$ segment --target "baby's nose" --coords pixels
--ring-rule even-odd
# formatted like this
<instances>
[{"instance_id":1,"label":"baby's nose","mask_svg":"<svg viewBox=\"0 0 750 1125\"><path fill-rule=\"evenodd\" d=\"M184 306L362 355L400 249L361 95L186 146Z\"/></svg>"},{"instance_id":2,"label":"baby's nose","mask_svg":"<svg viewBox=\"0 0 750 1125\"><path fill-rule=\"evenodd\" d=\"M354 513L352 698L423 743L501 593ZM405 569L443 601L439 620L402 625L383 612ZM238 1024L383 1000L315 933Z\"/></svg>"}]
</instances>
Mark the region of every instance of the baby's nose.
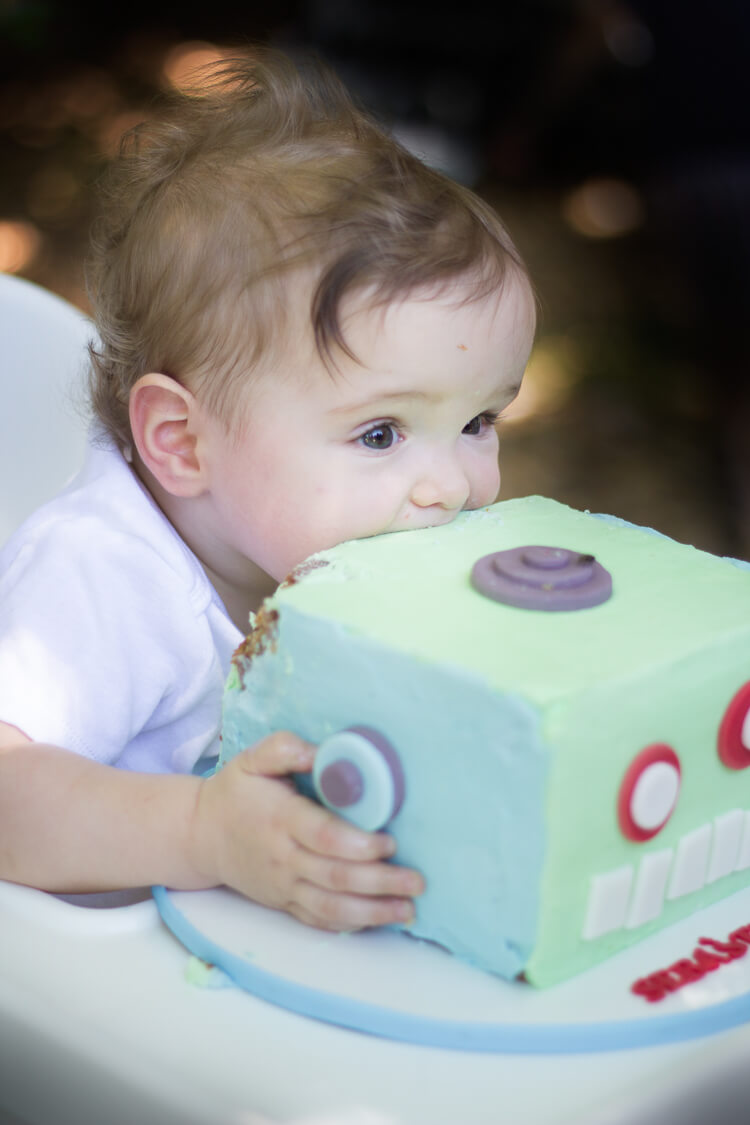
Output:
<instances>
[{"instance_id":1,"label":"baby's nose","mask_svg":"<svg viewBox=\"0 0 750 1125\"><path fill-rule=\"evenodd\" d=\"M418 507L423 508L437 506L447 509L461 510L470 496L470 483L466 472L458 459L446 457L433 459L423 470L415 481L411 494L411 500Z\"/></svg>"}]
</instances>

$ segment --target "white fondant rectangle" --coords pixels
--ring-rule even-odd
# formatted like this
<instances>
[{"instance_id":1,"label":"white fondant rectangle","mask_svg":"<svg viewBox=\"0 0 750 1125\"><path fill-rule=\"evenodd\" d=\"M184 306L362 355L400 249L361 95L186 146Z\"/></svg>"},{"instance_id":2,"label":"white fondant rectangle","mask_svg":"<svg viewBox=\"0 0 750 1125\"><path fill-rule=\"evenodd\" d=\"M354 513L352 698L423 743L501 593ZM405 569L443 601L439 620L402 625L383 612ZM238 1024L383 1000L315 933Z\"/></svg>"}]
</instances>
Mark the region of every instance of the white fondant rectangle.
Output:
<instances>
[{"instance_id":1,"label":"white fondant rectangle","mask_svg":"<svg viewBox=\"0 0 750 1125\"><path fill-rule=\"evenodd\" d=\"M712 837L712 825L708 823L686 834L679 842L666 897L671 900L702 888L705 882Z\"/></svg>"},{"instance_id":2,"label":"white fondant rectangle","mask_svg":"<svg viewBox=\"0 0 750 1125\"><path fill-rule=\"evenodd\" d=\"M715 818L714 823L713 841L706 882L711 883L734 871L739 856L744 824L744 811L739 809L733 809Z\"/></svg>"},{"instance_id":3,"label":"white fondant rectangle","mask_svg":"<svg viewBox=\"0 0 750 1125\"><path fill-rule=\"evenodd\" d=\"M633 867L629 864L608 872L593 876L591 880L586 913L582 935L584 940L592 940L604 934L620 928L624 925L626 916L630 891L633 879Z\"/></svg>"},{"instance_id":4,"label":"white fondant rectangle","mask_svg":"<svg viewBox=\"0 0 750 1125\"><path fill-rule=\"evenodd\" d=\"M639 866L633 895L626 924L627 929L635 928L659 916L662 909L666 884L674 852L671 848L645 855Z\"/></svg>"}]
</instances>

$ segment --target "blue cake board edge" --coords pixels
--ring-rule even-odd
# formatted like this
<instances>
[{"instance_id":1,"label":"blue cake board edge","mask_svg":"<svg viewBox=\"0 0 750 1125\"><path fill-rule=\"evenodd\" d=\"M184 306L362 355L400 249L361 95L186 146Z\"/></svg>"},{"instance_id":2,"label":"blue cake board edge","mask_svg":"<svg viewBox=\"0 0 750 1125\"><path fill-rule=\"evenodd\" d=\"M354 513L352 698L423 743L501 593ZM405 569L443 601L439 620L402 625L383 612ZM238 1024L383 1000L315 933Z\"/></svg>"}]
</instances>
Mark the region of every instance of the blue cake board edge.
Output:
<instances>
[{"instance_id":1,"label":"blue cake board edge","mask_svg":"<svg viewBox=\"0 0 750 1125\"><path fill-rule=\"evenodd\" d=\"M194 926L174 902L167 887L155 886L151 890L162 920L184 947L197 958L222 970L233 983L255 997L299 1015L359 1032L404 1043L456 1050L510 1054L568 1054L595 1053L672 1044L709 1036L750 1022L750 992L701 1009L634 1020L538 1024L459 1021L415 1015L300 984L263 969L224 949Z\"/></svg>"}]
</instances>

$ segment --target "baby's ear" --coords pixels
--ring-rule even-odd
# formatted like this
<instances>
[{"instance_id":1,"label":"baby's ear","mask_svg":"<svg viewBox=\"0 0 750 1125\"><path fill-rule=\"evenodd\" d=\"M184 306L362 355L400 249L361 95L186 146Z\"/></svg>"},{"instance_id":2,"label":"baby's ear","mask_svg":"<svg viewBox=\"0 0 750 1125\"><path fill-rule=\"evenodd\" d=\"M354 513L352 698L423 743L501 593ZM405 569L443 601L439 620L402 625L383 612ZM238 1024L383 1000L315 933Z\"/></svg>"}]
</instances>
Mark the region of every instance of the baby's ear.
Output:
<instances>
[{"instance_id":1,"label":"baby's ear","mask_svg":"<svg viewBox=\"0 0 750 1125\"><path fill-rule=\"evenodd\" d=\"M195 498L206 490L205 476L199 455L199 428L200 410L193 394L174 379L159 373L150 373L141 377L131 390L129 405L130 422L134 443L144 465L170 495Z\"/></svg>"}]
</instances>

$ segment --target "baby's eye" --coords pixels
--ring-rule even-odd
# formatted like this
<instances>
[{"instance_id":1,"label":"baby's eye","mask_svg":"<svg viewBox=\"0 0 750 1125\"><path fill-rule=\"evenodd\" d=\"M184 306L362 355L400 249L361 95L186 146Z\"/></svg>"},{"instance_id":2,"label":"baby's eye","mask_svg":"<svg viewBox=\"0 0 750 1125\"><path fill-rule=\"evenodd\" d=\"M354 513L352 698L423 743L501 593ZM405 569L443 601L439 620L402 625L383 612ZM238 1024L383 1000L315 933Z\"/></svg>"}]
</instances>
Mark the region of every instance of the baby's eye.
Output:
<instances>
[{"instance_id":1,"label":"baby's eye","mask_svg":"<svg viewBox=\"0 0 750 1125\"><path fill-rule=\"evenodd\" d=\"M380 424L372 428L358 438L358 441L368 448L375 450L384 450L390 448L396 441L398 436L395 427L390 424Z\"/></svg>"},{"instance_id":2,"label":"baby's eye","mask_svg":"<svg viewBox=\"0 0 750 1125\"><path fill-rule=\"evenodd\" d=\"M493 427L497 422L499 417L498 413L491 411L486 411L475 417L463 428L462 433L472 436L481 434L487 428Z\"/></svg>"}]
</instances>

